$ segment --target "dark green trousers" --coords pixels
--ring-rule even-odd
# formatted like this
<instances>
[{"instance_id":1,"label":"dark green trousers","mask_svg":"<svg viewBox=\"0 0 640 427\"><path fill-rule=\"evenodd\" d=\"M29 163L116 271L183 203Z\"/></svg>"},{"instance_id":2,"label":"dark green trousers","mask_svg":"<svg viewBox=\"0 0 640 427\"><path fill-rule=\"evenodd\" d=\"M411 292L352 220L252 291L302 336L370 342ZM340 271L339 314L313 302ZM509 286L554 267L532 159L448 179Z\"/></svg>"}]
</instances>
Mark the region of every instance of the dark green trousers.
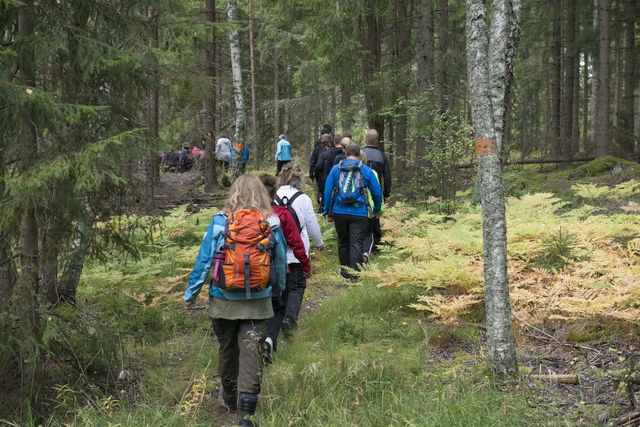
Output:
<instances>
[{"instance_id":1,"label":"dark green trousers","mask_svg":"<svg viewBox=\"0 0 640 427\"><path fill-rule=\"evenodd\" d=\"M231 320L218 318L211 321L219 344L219 358L218 369L221 380L237 382L239 393L250 393L259 394L263 367L260 353L261 349L261 343L264 337L268 320Z\"/></svg>"}]
</instances>

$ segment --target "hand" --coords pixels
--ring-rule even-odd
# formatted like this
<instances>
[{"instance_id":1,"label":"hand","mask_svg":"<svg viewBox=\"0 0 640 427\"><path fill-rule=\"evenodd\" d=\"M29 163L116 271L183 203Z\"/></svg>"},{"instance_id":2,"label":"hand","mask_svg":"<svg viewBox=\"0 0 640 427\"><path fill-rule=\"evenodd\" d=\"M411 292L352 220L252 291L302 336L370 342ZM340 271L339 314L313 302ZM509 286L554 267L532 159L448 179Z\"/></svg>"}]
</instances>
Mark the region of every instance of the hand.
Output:
<instances>
[{"instance_id":1,"label":"hand","mask_svg":"<svg viewBox=\"0 0 640 427\"><path fill-rule=\"evenodd\" d=\"M324 245L320 245L322 246L317 246L316 249L317 251L322 252L323 252L325 248Z\"/></svg>"},{"instance_id":2,"label":"hand","mask_svg":"<svg viewBox=\"0 0 640 427\"><path fill-rule=\"evenodd\" d=\"M190 310L194 308L195 304L195 300L188 301L184 300L184 305L186 310Z\"/></svg>"},{"instance_id":3,"label":"hand","mask_svg":"<svg viewBox=\"0 0 640 427\"><path fill-rule=\"evenodd\" d=\"M312 272L310 269L308 272L304 272L305 279L306 278L307 278L311 277L312 273Z\"/></svg>"},{"instance_id":4,"label":"hand","mask_svg":"<svg viewBox=\"0 0 640 427\"><path fill-rule=\"evenodd\" d=\"M374 215L375 218L379 219L381 217L382 213L381 211L374 211L373 215Z\"/></svg>"},{"instance_id":5,"label":"hand","mask_svg":"<svg viewBox=\"0 0 640 427\"><path fill-rule=\"evenodd\" d=\"M333 222L333 217L326 215L324 216L325 220L327 220L329 222Z\"/></svg>"}]
</instances>

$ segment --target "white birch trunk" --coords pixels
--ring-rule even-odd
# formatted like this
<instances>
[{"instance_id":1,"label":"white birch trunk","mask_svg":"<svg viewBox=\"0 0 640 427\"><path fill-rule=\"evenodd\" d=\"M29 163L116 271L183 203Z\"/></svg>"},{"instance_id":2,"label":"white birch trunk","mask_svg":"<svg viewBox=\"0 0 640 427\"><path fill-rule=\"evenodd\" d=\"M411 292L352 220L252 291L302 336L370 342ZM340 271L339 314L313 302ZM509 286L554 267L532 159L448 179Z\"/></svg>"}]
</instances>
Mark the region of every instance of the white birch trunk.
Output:
<instances>
[{"instance_id":1,"label":"white birch trunk","mask_svg":"<svg viewBox=\"0 0 640 427\"><path fill-rule=\"evenodd\" d=\"M507 269L506 226L504 193L501 178L501 168L500 151L504 128L505 99L510 78L506 75L511 66L507 58L514 59L510 49L515 49L515 43L502 40L515 34L512 25L518 25L510 12L513 2L508 0L494 0L492 40L490 45L486 20L487 12L484 0L467 0L467 52L469 89L478 169L478 186L483 209L484 282L487 334L487 344L491 369L498 375L517 373L517 363L511 315Z\"/></svg>"},{"instance_id":2,"label":"white birch trunk","mask_svg":"<svg viewBox=\"0 0 640 427\"><path fill-rule=\"evenodd\" d=\"M229 34L234 98L236 110L234 142L244 142L245 124L244 101L242 80L242 76L240 52L240 38L239 31L234 25ZM236 144L234 144L233 152L232 171L232 182L241 174L242 165L241 160L241 150L236 150ZM228 0L228 7L227 9L228 21L233 24L237 19L237 7L236 0Z\"/></svg>"}]
</instances>

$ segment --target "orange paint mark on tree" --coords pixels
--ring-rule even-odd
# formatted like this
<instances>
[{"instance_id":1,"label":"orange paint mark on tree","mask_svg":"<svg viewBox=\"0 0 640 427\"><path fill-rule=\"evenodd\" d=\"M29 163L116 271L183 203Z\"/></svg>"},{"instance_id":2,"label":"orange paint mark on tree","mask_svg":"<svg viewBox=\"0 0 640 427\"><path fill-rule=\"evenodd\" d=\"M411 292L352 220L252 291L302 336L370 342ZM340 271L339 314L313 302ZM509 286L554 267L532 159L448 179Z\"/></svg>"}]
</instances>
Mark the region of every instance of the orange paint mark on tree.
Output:
<instances>
[{"instance_id":1,"label":"orange paint mark on tree","mask_svg":"<svg viewBox=\"0 0 640 427\"><path fill-rule=\"evenodd\" d=\"M492 154L496 149L497 145L495 140L491 138L480 140L475 141L475 155L479 156Z\"/></svg>"}]
</instances>

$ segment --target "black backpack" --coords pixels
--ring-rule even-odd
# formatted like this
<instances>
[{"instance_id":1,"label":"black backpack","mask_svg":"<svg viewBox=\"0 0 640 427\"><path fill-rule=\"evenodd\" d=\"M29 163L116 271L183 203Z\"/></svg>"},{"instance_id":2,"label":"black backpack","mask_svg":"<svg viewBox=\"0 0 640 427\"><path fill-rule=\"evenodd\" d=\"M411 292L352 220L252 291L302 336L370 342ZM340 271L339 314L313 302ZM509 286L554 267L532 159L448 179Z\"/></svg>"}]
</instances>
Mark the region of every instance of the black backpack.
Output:
<instances>
[{"instance_id":1,"label":"black backpack","mask_svg":"<svg viewBox=\"0 0 640 427\"><path fill-rule=\"evenodd\" d=\"M291 198L285 197L281 198L276 194L275 198L276 206L281 206L286 208L292 216L294 220L299 231L302 230L299 219L295 210L292 205L295 200L301 195L304 194L302 191L298 191L291 196Z\"/></svg>"}]
</instances>

